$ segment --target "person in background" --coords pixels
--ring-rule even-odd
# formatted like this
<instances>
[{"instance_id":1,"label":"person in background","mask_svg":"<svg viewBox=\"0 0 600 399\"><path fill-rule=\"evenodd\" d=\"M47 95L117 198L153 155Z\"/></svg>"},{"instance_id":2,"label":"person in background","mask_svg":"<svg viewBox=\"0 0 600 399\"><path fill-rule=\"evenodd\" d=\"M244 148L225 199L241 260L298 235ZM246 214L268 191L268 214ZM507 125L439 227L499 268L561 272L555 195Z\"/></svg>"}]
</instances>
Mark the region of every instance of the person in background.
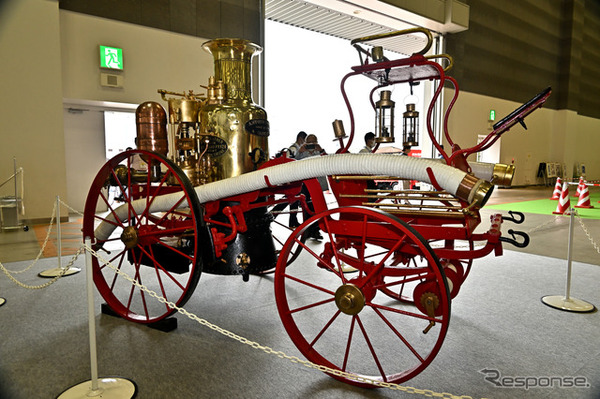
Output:
<instances>
[{"instance_id":1,"label":"person in background","mask_svg":"<svg viewBox=\"0 0 600 399\"><path fill-rule=\"evenodd\" d=\"M303 145L301 145L296 155L296 159L301 159L322 154L325 154L325 152L319 144L318 141L317 136L313 134L309 134L306 139Z\"/></svg>"},{"instance_id":2,"label":"person in background","mask_svg":"<svg viewBox=\"0 0 600 399\"><path fill-rule=\"evenodd\" d=\"M404 145L402 151L400 155L405 156L409 156L411 150L411 146L409 145Z\"/></svg>"},{"instance_id":3,"label":"person in background","mask_svg":"<svg viewBox=\"0 0 600 399\"><path fill-rule=\"evenodd\" d=\"M361 154L371 154L376 144L375 138L375 134L371 132L369 132L365 134L364 138L365 142L365 146L358 152ZM374 180L367 180L367 189L376 189L377 185Z\"/></svg>"},{"instance_id":4,"label":"person in background","mask_svg":"<svg viewBox=\"0 0 600 399\"><path fill-rule=\"evenodd\" d=\"M307 135L304 131L300 131L296 137L296 141L290 145L287 149L288 154L289 158L296 158L298 151L305 141ZM297 201L290 205L289 220L288 224L290 228L297 228L300 224L297 217L297 214L299 206L299 202ZM276 213L284 210L287 206L286 202L275 206L272 211Z\"/></svg>"},{"instance_id":5,"label":"person in background","mask_svg":"<svg viewBox=\"0 0 600 399\"><path fill-rule=\"evenodd\" d=\"M290 154L290 158L295 158L300 148L305 142L307 135L304 131L300 131L297 135L296 140L293 144L292 143L288 149Z\"/></svg>"},{"instance_id":6,"label":"person in background","mask_svg":"<svg viewBox=\"0 0 600 399\"><path fill-rule=\"evenodd\" d=\"M325 152L319 144L316 135L311 134L306 137L306 141L300 148L296 156L298 160L314 156L325 154ZM318 223L314 223L307 231L307 237L317 240L321 240L323 238L320 233ZM311 211L314 211L310 195L304 184L302 187L302 192L305 196L307 204ZM322 176L317 178L321 187L322 191L326 191L328 189L328 185L326 176ZM307 220L311 216L304 209L303 212L304 220Z\"/></svg>"},{"instance_id":7,"label":"person in background","mask_svg":"<svg viewBox=\"0 0 600 399\"><path fill-rule=\"evenodd\" d=\"M365 142L365 146L358 152L360 153L372 153L372 151L376 144L375 139L375 134L371 132L369 132L365 134L364 138Z\"/></svg>"}]
</instances>

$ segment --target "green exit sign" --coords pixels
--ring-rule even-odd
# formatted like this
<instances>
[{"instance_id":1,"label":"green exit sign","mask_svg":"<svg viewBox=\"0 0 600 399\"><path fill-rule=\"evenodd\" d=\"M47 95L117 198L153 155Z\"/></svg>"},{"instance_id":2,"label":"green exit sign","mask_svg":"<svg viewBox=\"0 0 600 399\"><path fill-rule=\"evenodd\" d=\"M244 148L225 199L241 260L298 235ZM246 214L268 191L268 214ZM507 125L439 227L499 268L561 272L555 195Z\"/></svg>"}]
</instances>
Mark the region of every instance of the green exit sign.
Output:
<instances>
[{"instance_id":1,"label":"green exit sign","mask_svg":"<svg viewBox=\"0 0 600 399\"><path fill-rule=\"evenodd\" d=\"M120 48L105 46L100 45L100 67L105 68L119 70L123 70L123 50Z\"/></svg>"},{"instance_id":2,"label":"green exit sign","mask_svg":"<svg viewBox=\"0 0 600 399\"><path fill-rule=\"evenodd\" d=\"M489 115L489 120L491 121L495 121L495 117L496 113L494 109L490 110Z\"/></svg>"}]
</instances>

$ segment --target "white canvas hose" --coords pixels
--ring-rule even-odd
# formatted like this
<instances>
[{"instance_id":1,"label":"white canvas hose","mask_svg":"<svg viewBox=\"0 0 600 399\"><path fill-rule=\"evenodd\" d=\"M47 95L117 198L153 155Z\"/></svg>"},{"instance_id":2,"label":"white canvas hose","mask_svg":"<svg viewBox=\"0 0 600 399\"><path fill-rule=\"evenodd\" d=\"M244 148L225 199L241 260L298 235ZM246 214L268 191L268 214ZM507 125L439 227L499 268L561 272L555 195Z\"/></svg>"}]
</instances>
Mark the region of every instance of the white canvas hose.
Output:
<instances>
[{"instance_id":1,"label":"white canvas hose","mask_svg":"<svg viewBox=\"0 0 600 399\"><path fill-rule=\"evenodd\" d=\"M427 171L430 167L438 185L446 191L469 203L477 199L483 204L490 192L491 184L487 181L478 179L460 170L433 160L386 154L337 154L309 158L278 165L200 186L194 188L201 204L266 188L269 184L274 186L324 176L345 174L393 176L400 178L432 183ZM156 197L150 207L150 212L160 212L169 210L181 196L180 192ZM146 208L146 199L140 199L116 208L114 213L121 220L126 220L128 212L128 207L132 206L136 213L140 213ZM104 221L95 229L95 237L100 240L106 240L115 228L113 224ZM111 213L105 219L115 222L115 216Z\"/></svg>"}]
</instances>

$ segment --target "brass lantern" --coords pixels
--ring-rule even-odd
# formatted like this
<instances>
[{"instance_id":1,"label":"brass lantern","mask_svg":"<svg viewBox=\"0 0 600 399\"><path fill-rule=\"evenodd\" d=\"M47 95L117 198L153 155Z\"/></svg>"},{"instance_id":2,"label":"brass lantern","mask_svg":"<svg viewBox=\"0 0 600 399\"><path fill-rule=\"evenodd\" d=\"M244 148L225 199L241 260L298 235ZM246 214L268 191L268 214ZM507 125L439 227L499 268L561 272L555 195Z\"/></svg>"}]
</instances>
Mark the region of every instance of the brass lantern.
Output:
<instances>
[{"instance_id":1,"label":"brass lantern","mask_svg":"<svg viewBox=\"0 0 600 399\"><path fill-rule=\"evenodd\" d=\"M387 90L380 91L380 100L376 102L375 106L376 116L375 126L376 138L376 143L392 143L395 141L394 134L394 116L395 102L391 100L391 91Z\"/></svg>"},{"instance_id":2,"label":"brass lantern","mask_svg":"<svg viewBox=\"0 0 600 399\"><path fill-rule=\"evenodd\" d=\"M406 106L406 112L403 113L403 145L415 146L419 145L418 141L419 125L419 112L415 110L415 103L407 103Z\"/></svg>"}]
</instances>

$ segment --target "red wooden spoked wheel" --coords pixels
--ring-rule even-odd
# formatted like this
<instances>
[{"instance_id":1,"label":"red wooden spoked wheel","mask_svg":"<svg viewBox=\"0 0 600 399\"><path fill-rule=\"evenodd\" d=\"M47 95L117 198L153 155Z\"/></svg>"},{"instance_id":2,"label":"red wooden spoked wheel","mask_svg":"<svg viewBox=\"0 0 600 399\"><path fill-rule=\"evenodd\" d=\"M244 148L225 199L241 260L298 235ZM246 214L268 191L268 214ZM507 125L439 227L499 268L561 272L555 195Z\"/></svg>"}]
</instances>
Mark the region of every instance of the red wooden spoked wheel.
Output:
<instances>
[{"instance_id":1,"label":"red wooden spoked wheel","mask_svg":"<svg viewBox=\"0 0 600 399\"><path fill-rule=\"evenodd\" d=\"M177 306L182 306L188 300L199 280L202 267L199 249L199 230L203 223L202 210L193 187L179 167L161 155L145 151L135 150L121 153L110 160L102 167L93 182L86 201L83 224L84 237L90 237L95 250L116 269L125 273L138 284L143 285ZM124 276L93 256L93 273L94 283L109 307L123 318L140 323L153 323L171 315L175 310L170 306L160 302ZM136 159L142 170L133 170ZM148 162L140 161L140 156Z\"/></svg>"},{"instance_id":2,"label":"red wooden spoked wheel","mask_svg":"<svg viewBox=\"0 0 600 399\"><path fill-rule=\"evenodd\" d=\"M317 364L377 381L400 383L417 375L429 365L439 351L447 331L450 315L450 300L444 274L436 255L416 230L394 216L373 209L358 207L344 207L322 212L312 217L291 235L282 250L275 274L275 293L279 313L285 328L294 343L307 359ZM388 288L386 281L387 277L404 277L408 281L419 281L413 304L404 303L388 297L379 291ZM325 243L323 253L317 253L308 245L301 242L299 235L313 223L319 223ZM425 259L421 266L416 267L396 262L396 253L410 254ZM292 267L287 267L290 249L299 244L304 249ZM374 386L349 376L332 375L333 377L357 386L370 387ZM342 263L355 268L359 271L350 275L342 273Z\"/></svg>"}]
</instances>

